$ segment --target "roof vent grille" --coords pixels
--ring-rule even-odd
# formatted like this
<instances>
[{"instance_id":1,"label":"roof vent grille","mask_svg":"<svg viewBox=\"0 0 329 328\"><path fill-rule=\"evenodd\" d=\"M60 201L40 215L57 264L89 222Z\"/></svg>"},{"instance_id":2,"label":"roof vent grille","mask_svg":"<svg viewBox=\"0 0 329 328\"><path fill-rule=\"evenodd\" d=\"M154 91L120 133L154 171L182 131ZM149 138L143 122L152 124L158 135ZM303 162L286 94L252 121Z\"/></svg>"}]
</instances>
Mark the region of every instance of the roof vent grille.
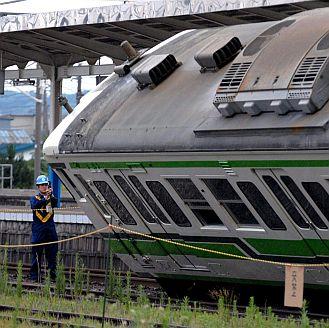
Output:
<instances>
[{"instance_id":1,"label":"roof vent grille","mask_svg":"<svg viewBox=\"0 0 329 328\"><path fill-rule=\"evenodd\" d=\"M241 84L246 74L252 63L253 62L246 62L244 63L233 63L225 74L219 86L218 92L234 91L238 91Z\"/></svg>"},{"instance_id":2,"label":"roof vent grille","mask_svg":"<svg viewBox=\"0 0 329 328\"><path fill-rule=\"evenodd\" d=\"M212 42L195 55L194 57L196 61L201 67L200 73L203 73L209 71L215 71L223 67L235 58L239 52L242 48L242 45L238 37L232 37L234 38Z\"/></svg>"},{"instance_id":3,"label":"roof vent grille","mask_svg":"<svg viewBox=\"0 0 329 328\"><path fill-rule=\"evenodd\" d=\"M327 58L328 57L306 57L302 62L298 68L292 79L291 86L292 87L298 88L305 87L312 87L316 78Z\"/></svg>"},{"instance_id":4,"label":"roof vent grille","mask_svg":"<svg viewBox=\"0 0 329 328\"><path fill-rule=\"evenodd\" d=\"M164 54L160 55L151 55L137 67L132 71L132 76L138 83L138 89L142 89L148 86L155 87L163 81L175 71L177 67L178 67L182 64L177 61L174 55L170 54Z\"/></svg>"}]
</instances>

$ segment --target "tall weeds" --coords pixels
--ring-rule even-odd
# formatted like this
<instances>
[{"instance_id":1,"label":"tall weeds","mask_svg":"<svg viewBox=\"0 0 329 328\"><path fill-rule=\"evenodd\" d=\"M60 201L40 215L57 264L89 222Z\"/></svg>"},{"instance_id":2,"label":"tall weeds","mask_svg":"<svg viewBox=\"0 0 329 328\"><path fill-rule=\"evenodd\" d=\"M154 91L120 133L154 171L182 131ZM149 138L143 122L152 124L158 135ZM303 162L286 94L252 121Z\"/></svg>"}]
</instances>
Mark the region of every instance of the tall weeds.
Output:
<instances>
[{"instance_id":1,"label":"tall weeds","mask_svg":"<svg viewBox=\"0 0 329 328\"><path fill-rule=\"evenodd\" d=\"M0 266L0 293L1 293L5 295L9 292L9 287L8 282L9 278L8 271L8 253L7 248L5 248L3 254L2 262Z\"/></svg>"},{"instance_id":2,"label":"tall weeds","mask_svg":"<svg viewBox=\"0 0 329 328\"><path fill-rule=\"evenodd\" d=\"M81 296L83 291L85 274L84 264L81 258L77 252L75 262L74 285L74 296L77 297Z\"/></svg>"},{"instance_id":3,"label":"tall weeds","mask_svg":"<svg viewBox=\"0 0 329 328\"><path fill-rule=\"evenodd\" d=\"M62 256L60 252L58 252L57 257L56 275L55 286L55 295L59 297L65 295L66 285L65 269L64 266Z\"/></svg>"}]
</instances>

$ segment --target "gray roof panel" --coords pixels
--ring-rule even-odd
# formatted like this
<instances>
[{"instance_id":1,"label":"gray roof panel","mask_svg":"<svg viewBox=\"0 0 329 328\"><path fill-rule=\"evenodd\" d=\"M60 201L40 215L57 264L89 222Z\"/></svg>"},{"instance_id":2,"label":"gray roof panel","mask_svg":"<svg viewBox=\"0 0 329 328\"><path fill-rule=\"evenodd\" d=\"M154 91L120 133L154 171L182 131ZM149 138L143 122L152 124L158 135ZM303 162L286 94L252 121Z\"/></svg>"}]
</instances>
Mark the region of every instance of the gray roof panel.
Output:
<instances>
[{"instance_id":1,"label":"gray roof panel","mask_svg":"<svg viewBox=\"0 0 329 328\"><path fill-rule=\"evenodd\" d=\"M242 44L246 45L275 23L271 22L221 28L191 31L172 39L153 49L145 57L155 54L172 54L183 64L161 84L152 89L146 88L142 90L137 90L137 83L129 74L123 77L112 75L97 92L97 96L87 104L85 108L80 107L81 111L62 135L59 147L60 152L145 152L206 150L281 149L290 149L327 148L329 143L328 133L326 127L329 120L329 103L316 113L309 115L299 112L293 112L281 116L274 112L264 113L257 117L246 114L239 114L229 118L223 117L213 105L213 100L221 80L231 65L227 65L217 72L201 74L197 63L193 58L207 43L214 42L224 34L236 34L242 40ZM278 55L272 58L266 55L267 61L259 67L259 71L266 76L266 66L276 64L279 69L282 58ZM329 8L307 12L315 20L320 16L329 15ZM296 49L296 61L301 60L305 52ZM290 49L280 49L290 53L294 47ZM256 61L261 62L262 51ZM316 35L319 39L324 30ZM308 24L303 28L312 29ZM303 38L303 34L299 32L299 38ZM257 73L257 65L253 68ZM318 40L314 37L314 43Z\"/></svg>"}]
</instances>

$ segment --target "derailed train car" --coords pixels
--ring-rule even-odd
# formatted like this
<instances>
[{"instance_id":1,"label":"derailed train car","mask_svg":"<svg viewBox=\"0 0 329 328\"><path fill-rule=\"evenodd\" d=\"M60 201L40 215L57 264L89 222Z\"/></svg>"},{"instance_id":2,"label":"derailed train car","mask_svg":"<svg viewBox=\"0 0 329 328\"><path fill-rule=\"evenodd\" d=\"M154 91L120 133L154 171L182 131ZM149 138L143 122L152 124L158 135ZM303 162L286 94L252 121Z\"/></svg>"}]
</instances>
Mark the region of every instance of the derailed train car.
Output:
<instances>
[{"instance_id":1,"label":"derailed train car","mask_svg":"<svg viewBox=\"0 0 329 328\"><path fill-rule=\"evenodd\" d=\"M278 22L270 22L182 32L144 53L129 52L130 58L93 91L89 93L75 109L56 129L45 142L44 149L47 160L97 228L105 226L112 216L121 227L186 244L252 258L294 263L327 263L329 255L329 101L329 9L320 9L299 14ZM146 272L163 281L171 279L199 280L261 284L281 284L284 279L284 266L244 260L152 240L117 230L112 245L117 255L135 272ZM306 269L305 282L308 286L329 286L328 267Z\"/></svg>"}]
</instances>

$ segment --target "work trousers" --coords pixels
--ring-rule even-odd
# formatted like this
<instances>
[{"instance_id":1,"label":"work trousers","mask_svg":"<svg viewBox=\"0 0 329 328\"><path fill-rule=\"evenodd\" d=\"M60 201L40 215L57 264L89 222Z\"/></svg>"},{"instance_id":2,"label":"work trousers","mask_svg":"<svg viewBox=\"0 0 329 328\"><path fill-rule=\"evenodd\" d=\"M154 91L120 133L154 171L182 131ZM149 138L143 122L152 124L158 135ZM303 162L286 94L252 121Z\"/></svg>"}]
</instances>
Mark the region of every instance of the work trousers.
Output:
<instances>
[{"instance_id":1,"label":"work trousers","mask_svg":"<svg viewBox=\"0 0 329 328\"><path fill-rule=\"evenodd\" d=\"M50 244L52 245L40 246L36 246L32 247L32 257L30 274L30 278L33 280L40 281L41 279L41 273L43 256L43 252L44 252L47 263L47 268L50 272L50 277L53 281L56 277L56 260L58 249L58 245L56 244Z\"/></svg>"}]
</instances>

